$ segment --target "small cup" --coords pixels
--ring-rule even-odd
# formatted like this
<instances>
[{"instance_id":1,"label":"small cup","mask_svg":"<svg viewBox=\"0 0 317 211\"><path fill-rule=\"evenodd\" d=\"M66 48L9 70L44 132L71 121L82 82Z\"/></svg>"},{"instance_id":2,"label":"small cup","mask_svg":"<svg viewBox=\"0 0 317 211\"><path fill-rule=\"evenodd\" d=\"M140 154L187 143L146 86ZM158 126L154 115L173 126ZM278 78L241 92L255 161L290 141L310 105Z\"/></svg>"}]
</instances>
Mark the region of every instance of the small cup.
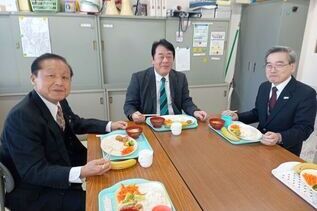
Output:
<instances>
[{"instance_id":1,"label":"small cup","mask_svg":"<svg viewBox=\"0 0 317 211\"><path fill-rule=\"evenodd\" d=\"M145 168L147 168L151 166L153 162L153 152L152 150L144 149L145 150L141 150L139 153L138 161L141 166Z\"/></svg>"},{"instance_id":2,"label":"small cup","mask_svg":"<svg viewBox=\"0 0 317 211\"><path fill-rule=\"evenodd\" d=\"M225 122L224 126L227 127L232 124L232 116L228 115L223 115L222 114L221 119L223 119Z\"/></svg>"},{"instance_id":3,"label":"small cup","mask_svg":"<svg viewBox=\"0 0 317 211\"><path fill-rule=\"evenodd\" d=\"M176 136L181 134L182 130L182 124L179 122L173 122L171 125L171 131L173 135L177 135Z\"/></svg>"}]
</instances>

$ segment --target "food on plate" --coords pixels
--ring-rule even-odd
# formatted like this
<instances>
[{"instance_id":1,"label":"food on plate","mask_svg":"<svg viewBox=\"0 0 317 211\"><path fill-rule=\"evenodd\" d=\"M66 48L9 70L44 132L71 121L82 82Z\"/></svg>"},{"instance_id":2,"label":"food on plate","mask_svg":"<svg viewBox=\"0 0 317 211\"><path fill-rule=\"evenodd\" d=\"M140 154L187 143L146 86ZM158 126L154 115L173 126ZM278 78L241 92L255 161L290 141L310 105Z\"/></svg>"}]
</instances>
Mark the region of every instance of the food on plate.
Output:
<instances>
[{"instance_id":1,"label":"food on plate","mask_svg":"<svg viewBox=\"0 0 317 211\"><path fill-rule=\"evenodd\" d=\"M132 167L132 166L136 165L137 162L136 159L127 159L129 160L117 161L111 161L111 169L115 170L119 170Z\"/></svg>"},{"instance_id":2,"label":"food on plate","mask_svg":"<svg viewBox=\"0 0 317 211\"><path fill-rule=\"evenodd\" d=\"M120 142L125 143L128 141L129 141L129 137L128 136L124 136L118 135L118 137L117 135L115 139Z\"/></svg>"},{"instance_id":3,"label":"food on plate","mask_svg":"<svg viewBox=\"0 0 317 211\"><path fill-rule=\"evenodd\" d=\"M232 133L229 132L227 128L223 127L222 126L221 131L224 136L232 141L238 141L240 140L239 137L238 137Z\"/></svg>"},{"instance_id":4,"label":"food on plate","mask_svg":"<svg viewBox=\"0 0 317 211\"><path fill-rule=\"evenodd\" d=\"M192 120L180 121L174 121L171 119L165 119L164 124L166 127L171 127L171 124L174 122L180 122L182 125L182 127L186 127L193 123L193 122Z\"/></svg>"},{"instance_id":5,"label":"food on plate","mask_svg":"<svg viewBox=\"0 0 317 211\"><path fill-rule=\"evenodd\" d=\"M228 131L237 137L240 138L241 134L241 130L239 125L237 124L232 124L228 127Z\"/></svg>"},{"instance_id":6,"label":"food on plate","mask_svg":"<svg viewBox=\"0 0 317 211\"><path fill-rule=\"evenodd\" d=\"M169 200L166 196L166 192L164 188L160 183L156 182L147 182L149 183L133 184L126 184L128 185L121 184L120 188L116 191L116 198L118 206L118 210L122 211L131 210L137 210L148 211L154 210L155 207L159 205L169 207L171 207ZM164 210L167 211L167 209Z\"/></svg>"},{"instance_id":7,"label":"food on plate","mask_svg":"<svg viewBox=\"0 0 317 211\"><path fill-rule=\"evenodd\" d=\"M304 179L307 184L315 190L317 191L317 175L315 175L308 173L304 173L303 176Z\"/></svg>"},{"instance_id":8,"label":"food on plate","mask_svg":"<svg viewBox=\"0 0 317 211\"><path fill-rule=\"evenodd\" d=\"M223 119L215 117L211 118L210 117L209 122L210 126L216 130L220 130L224 125L225 121Z\"/></svg>"},{"instance_id":9,"label":"food on plate","mask_svg":"<svg viewBox=\"0 0 317 211\"><path fill-rule=\"evenodd\" d=\"M301 172L302 171L306 169L313 169L317 170L317 164L311 163L300 163L296 165L295 165L293 169L296 173L300 174Z\"/></svg>"}]
</instances>

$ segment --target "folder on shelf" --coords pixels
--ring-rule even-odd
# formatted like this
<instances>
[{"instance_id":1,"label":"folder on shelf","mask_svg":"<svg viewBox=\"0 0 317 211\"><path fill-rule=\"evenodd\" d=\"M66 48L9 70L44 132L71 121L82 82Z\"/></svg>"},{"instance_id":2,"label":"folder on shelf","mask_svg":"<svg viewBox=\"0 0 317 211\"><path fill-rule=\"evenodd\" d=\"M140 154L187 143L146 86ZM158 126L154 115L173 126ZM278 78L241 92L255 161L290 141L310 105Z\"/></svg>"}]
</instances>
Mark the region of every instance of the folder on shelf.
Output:
<instances>
[{"instance_id":1,"label":"folder on shelf","mask_svg":"<svg viewBox=\"0 0 317 211\"><path fill-rule=\"evenodd\" d=\"M156 16L156 1L158 0L149 0L148 7L148 16Z\"/></svg>"}]
</instances>

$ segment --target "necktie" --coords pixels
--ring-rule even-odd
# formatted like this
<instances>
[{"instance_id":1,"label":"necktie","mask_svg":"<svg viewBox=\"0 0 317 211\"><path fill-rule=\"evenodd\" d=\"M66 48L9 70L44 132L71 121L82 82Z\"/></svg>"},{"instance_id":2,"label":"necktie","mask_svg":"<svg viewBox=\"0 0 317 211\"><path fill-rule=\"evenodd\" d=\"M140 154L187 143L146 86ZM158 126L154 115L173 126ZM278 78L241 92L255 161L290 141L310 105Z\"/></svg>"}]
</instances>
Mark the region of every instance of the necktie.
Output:
<instances>
[{"instance_id":1,"label":"necktie","mask_svg":"<svg viewBox=\"0 0 317 211\"><path fill-rule=\"evenodd\" d=\"M269 110L270 114L276 104L277 100L277 90L279 90L275 87L272 87L272 94L270 99L269 100Z\"/></svg>"},{"instance_id":2,"label":"necktie","mask_svg":"<svg viewBox=\"0 0 317 211\"><path fill-rule=\"evenodd\" d=\"M169 114L168 110L167 97L165 87L165 83L166 79L164 77L161 79L160 92L160 115L167 115Z\"/></svg>"},{"instance_id":3,"label":"necktie","mask_svg":"<svg viewBox=\"0 0 317 211\"><path fill-rule=\"evenodd\" d=\"M60 128L64 131L65 129L65 120L63 115L62 108L59 106L58 106L56 118L56 121Z\"/></svg>"}]
</instances>

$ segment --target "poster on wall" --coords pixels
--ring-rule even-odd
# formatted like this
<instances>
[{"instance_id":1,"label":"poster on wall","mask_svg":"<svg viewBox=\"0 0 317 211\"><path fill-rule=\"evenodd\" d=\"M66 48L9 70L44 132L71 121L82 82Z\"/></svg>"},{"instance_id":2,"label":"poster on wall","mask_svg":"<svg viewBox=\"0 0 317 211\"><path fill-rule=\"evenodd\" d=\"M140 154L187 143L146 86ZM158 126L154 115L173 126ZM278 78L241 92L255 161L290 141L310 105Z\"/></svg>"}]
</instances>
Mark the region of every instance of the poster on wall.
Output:
<instances>
[{"instance_id":1,"label":"poster on wall","mask_svg":"<svg viewBox=\"0 0 317 211\"><path fill-rule=\"evenodd\" d=\"M216 56L220 56L224 54L224 48L225 36L225 32L211 32L210 41L210 48L209 55Z\"/></svg>"},{"instance_id":2,"label":"poster on wall","mask_svg":"<svg viewBox=\"0 0 317 211\"><path fill-rule=\"evenodd\" d=\"M23 56L26 57L37 57L45 53L51 53L51 46L49 32L48 22L48 18L46 17L19 17L20 32L21 36L21 40L23 52Z\"/></svg>"},{"instance_id":3,"label":"poster on wall","mask_svg":"<svg viewBox=\"0 0 317 211\"><path fill-rule=\"evenodd\" d=\"M183 48L177 47L175 50L175 67L176 71L190 71L190 48Z\"/></svg>"},{"instance_id":4,"label":"poster on wall","mask_svg":"<svg viewBox=\"0 0 317 211\"><path fill-rule=\"evenodd\" d=\"M208 31L209 25L205 23L196 23L195 25L194 23L193 41L193 56L205 56L207 51L208 41Z\"/></svg>"}]
</instances>

